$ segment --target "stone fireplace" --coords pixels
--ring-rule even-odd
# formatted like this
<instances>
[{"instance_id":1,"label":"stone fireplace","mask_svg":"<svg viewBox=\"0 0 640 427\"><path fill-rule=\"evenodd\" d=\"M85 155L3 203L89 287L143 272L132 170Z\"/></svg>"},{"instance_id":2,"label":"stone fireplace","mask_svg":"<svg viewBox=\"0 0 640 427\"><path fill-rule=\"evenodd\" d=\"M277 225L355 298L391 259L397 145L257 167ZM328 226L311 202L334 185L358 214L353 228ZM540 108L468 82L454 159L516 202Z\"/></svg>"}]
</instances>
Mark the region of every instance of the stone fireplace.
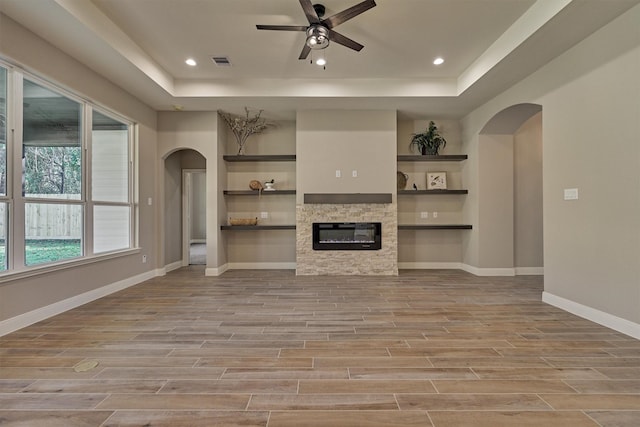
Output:
<instances>
[{"instance_id":1,"label":"stone fireplace","mask_svg":"<svg viewBox=\"0 0 640 427\"><path fill-rule=\"evenodd\" d=\"M305 203L296 205L296 274L301 275L397 275L397 205L391 202L391 195L382 199L387 203L380 203L376 198L362 197L367 195L340 195L316 198L305 195ZM381 244L379 250L314 250L313 245L313 223L381 223ZM331 203L339 201L343 202L349 200L349 203Z\"/></svg>"}]
</instances>

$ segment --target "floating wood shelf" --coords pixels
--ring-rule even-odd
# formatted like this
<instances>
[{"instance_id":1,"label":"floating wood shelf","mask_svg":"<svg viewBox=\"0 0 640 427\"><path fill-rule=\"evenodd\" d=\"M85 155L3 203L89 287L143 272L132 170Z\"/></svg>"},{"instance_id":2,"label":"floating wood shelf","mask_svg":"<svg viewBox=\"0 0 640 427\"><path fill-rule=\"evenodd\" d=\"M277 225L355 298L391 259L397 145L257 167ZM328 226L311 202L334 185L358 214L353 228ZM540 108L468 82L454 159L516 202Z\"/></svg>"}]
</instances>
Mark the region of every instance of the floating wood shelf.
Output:
<instances>
[{"instance_id":1,"label":"floating wood shelf","mask_svg":"<svg viewBox=\"0 0 640 427\"><path fill-rule=\"evenodd\" d=\"M397 162L435 162L458 161L462 161L467 159L469 157L466 155L397 155Z\"/></svg>"},{"instance_id":2,"label":"floating wood shelf","mask_svg":"<svg viewBox=\"0 0 640 427\"><path fill-rule=\"evenodd\" d=\"M291 155L283 154L281 155L224 155L223 157L224 161L231 162L266 162L289 161L296 161L296 154Z\"/></svg>"},{"instance_id":3,"label":"floating wood shelf","mask_svg":"<svg viewBox=\"0 0 640 427\"><path fill-rule=\"evenodd\" d=\"M411 225L398 225L398 230L447 230L468 229L472 229L472 225L464 224L415 224Z\"/></svg>"},{"instance_id":4,"label":"floating wood shelf","mask_svg":"<svg viewBox=\"0 0 640 427\"><path fill-rule=\"evenodd\" d=\"M220 230L248 230L252 231L265 230L295 230L297 226L293 225L245 225L234 226L228 225L222 225Z\"/></svg>"},{"instance_id":5,"label":"floating wood shelf","mask_svg":"<svg viewBox=\"0 0 640 427\"><path fill-rule=\"evenodd\" d=\"M224 190L223 193L224 195L241 196L259 196L261 195L265 196L282 195L287 195L296 194L296 190L284 190L264 191L260 192L257 190Z\"/></svg>"},{"instance_id":6,"label":"floating wood shelf","mask_svg":"<svg viewBox=\"0 0 640 427\"><path fill-rule=\"evenodd\" d=\"M468 190L464 189L436 189L432 190L398 190L397 195L432 195L453 194L468 194Z\"/></svg>"}]
</instances>

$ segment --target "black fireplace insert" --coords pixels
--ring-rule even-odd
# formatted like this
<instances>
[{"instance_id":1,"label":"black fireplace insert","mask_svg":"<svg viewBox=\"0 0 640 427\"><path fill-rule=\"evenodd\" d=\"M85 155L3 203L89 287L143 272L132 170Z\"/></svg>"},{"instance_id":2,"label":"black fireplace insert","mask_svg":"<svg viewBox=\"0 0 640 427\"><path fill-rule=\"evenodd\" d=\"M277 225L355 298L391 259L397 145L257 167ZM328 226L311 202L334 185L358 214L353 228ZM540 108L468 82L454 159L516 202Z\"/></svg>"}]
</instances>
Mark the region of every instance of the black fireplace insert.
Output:
<instances>
[{"instance_id":1,"label":"black fireplace insert","mask_svg":"<svg viewBox=\"0 0 640 427\"><path fill-rule=\"evenodd\" d=\"M381 222L348 222L346 223L313 223L313 250L377 250L381 249Z\"/></svg>"}]
</instances>

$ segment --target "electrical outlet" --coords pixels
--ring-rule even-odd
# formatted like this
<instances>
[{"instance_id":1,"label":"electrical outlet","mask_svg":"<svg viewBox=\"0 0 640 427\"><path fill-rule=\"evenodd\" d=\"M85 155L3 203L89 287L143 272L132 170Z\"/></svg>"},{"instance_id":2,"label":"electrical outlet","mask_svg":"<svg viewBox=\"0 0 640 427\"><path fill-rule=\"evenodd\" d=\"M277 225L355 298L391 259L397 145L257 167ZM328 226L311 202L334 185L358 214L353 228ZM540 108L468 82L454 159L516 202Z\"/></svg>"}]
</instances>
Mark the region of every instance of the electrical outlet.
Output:
<instances>
[{"instance_id":1,"label":"electrical outlet","mask_svg":"<svg viewBox=\"0 0 640 427\"><path fill-rule=\"evenodd\" d=\"M420 218L425 219L429 218L428 217L428 212L420 212Z\"/></svg>"},{"instance_id":2,"label":"electrical outlet","mask_svg":"<svg viewBox=\"0 0 640 427\"><path fill-rule=\"evenodd\" d=\"M147 257L146 255L142 255L142 263L146 263L147 261Z\"/></svg>"},{"instance_id":3,"label":"electrical outlet","mask_svg":"<svg viewBox=\"0 0 640 427\"><path fill-rule=\"evenodd\" d=\"M432 216L434 217L432 218L437 218L438 216L438 212L433 212Z\"/></svg>"},{"instance_id":4,"label":"electrical outlet","mask_svg":"<svg viewBox=\"0 0 640 427\"><path fill-rule=\"evenodd\" d=\"M341 170L336 170L335 173L335 177L337 178L341 178Z\"/></svg>"},{"instance_id":5,"label":"electrical outlet","mask_svg":"<svg viewBox=\"0 0 640 427\"><path fill-rule=\"evenodd\" d=\"M269 217L268 212L261 212L261 218L263 219L267 219Z\"/></svg>"},{"instance_id":6,"label":"electrical outlet","mask_svg":"<svg viewBox=\"0 0 640 427\"><path fill-rule=\"evenodd\" d=\"M352 170L352 177L355 178L359 175L358 174L357 170Z\"/></svg>"}]
</instances>

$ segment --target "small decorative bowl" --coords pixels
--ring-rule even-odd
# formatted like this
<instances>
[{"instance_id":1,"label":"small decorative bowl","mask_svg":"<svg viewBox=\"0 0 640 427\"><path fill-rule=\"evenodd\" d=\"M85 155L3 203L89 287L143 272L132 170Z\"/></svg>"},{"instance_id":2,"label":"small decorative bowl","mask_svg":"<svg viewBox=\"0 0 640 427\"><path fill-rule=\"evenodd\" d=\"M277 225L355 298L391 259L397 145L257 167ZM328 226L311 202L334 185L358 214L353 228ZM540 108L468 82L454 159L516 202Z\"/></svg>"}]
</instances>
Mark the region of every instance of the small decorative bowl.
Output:
<instances>
[{"instance_id":1,"label":"small decorative bowl","mask_svg":"<svg viewBox=\"0 0 640 427\"><path fill-rule=\"evenodd\" d=\"M258 220L257 217L255 218L229 218L229 224L233 226L240 225L257 225Z\"/></svg>"}]
</instances>

